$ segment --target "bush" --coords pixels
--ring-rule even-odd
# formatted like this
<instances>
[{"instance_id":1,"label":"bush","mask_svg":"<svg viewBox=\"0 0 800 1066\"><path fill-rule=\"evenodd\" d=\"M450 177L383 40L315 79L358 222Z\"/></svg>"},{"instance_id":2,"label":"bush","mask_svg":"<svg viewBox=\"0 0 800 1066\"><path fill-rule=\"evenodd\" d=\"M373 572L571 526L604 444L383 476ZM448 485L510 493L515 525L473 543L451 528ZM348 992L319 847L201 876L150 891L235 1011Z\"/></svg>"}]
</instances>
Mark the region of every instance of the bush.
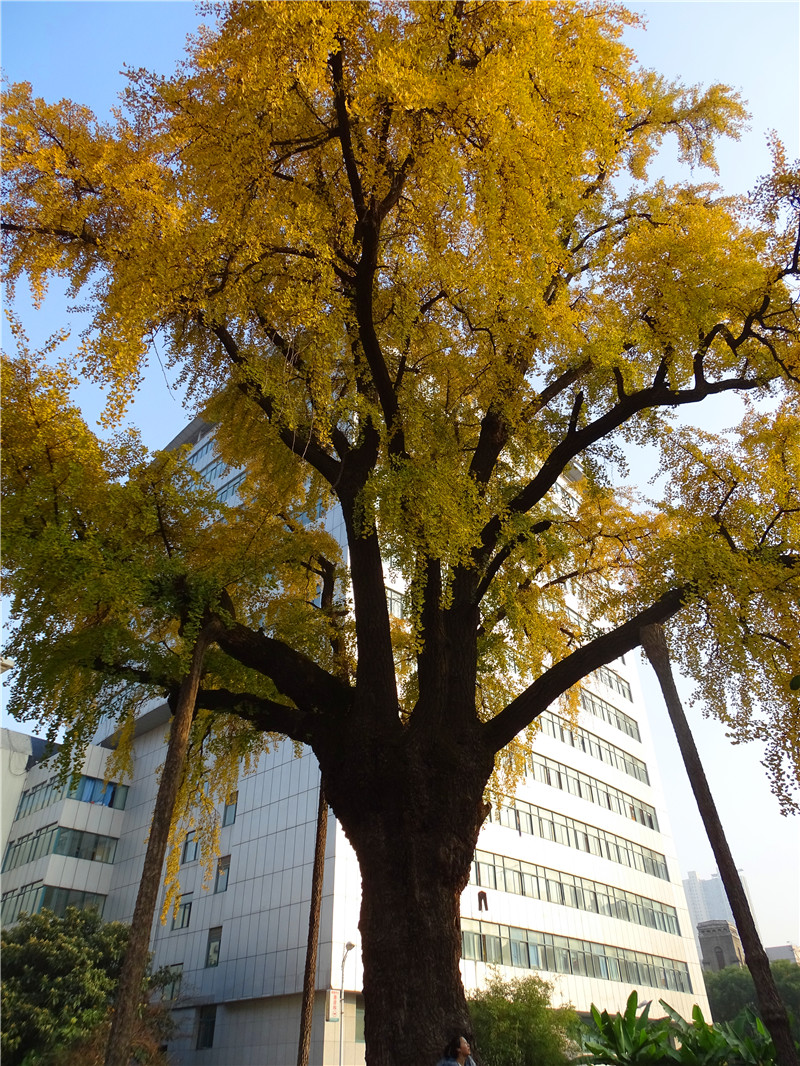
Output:
<instances>
[{"instance_id":1,"label":"bush","mask_svg":"<svg viewBox=\"0 0 800 1066\"><path fill-rule=\"evenodd\" d=\"M668 1017L653 1022L648 1018L649 1002L637 1017L638 999L636 991L632 991L624 1011L612 1016L592 1005L591 1011L594 1025L585 1027L580 1039L582 1053L577 1061L588 1066L645 1066L651 1064L682 1064L686 1066L775 1066L776 1054L772 1040L761 1020L749 1011L742 1013L735 1022L714 1024L706 1022L699 1007L694 1005L691 1022L687 1022L663 1000L659 1001Z\"/></svg>"},{"instance_id":2,"label":"bush","mask_svg":"<svg viewBox=\"0 0 800 1066\"><path fill-rule=\"evenodd\" d=\"M103 923L96 911L68 908L63 918L46 911L36 915L23 915L17 924L2 931L2 1066L71 1066L78 1061L84 1066L102 1063L110 1013L127 944L130 927L119 922ZM142 1007L134 1052L138 1061L156 1066L164 1061L157 1049L172 1029L168 1013L147 1003L147 989L143 989Z\"/></svg>"},{"instance_id":3,"label":"bush","mask_svg":"<svg viewBox=\"0 0 800 1066\"><path fill-rule=\"evenodd\" d=\"M571 1061L570 1050L575 1048L569 1035L578 1031L577 1013L570 1007L554 1008L549 1004L553 986L536 976L506 982L495 976L484 990L473 995L469 1001L475 1044L486 1066L563 1066Z\"/></svg>"}]
</instances>

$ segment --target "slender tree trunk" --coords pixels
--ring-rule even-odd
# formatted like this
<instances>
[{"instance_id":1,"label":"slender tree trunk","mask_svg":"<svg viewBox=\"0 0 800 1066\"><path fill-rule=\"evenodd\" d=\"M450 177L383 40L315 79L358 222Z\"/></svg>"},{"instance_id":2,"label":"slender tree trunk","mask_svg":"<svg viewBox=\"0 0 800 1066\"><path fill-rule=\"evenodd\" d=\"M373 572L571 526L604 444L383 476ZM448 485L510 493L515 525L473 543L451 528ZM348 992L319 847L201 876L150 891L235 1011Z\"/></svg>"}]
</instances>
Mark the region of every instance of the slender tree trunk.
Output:
<instances>
[{"instance_id":1,"label":"slender tree trunk","mask_svg":"<svg viewBox=\"0 0 800 1066\"><path fill-rule=\"evenodd\" d=\"M323 885L325 852L327 833L328 807L324 792L323 781L320 777L319 795L311 892L308 934L301 1011L301 1019L297 1066L308 1066L309 1059L315 990L319 932Z\"/></svg>"},{"instance_id":2,"label":"slender tree trunk","mask_svg":"<svg viewBox=\"0 0 800 1066\"><path fill-rule=\"evenodd\" d=\"M747 965L752 975L760 1014L774 1042L778 1066L798 1066L798 1058L785 1007L777 990L766 954L760 940L750 908L714 802L674 680L662 626L654 625L642 628L642 645L659 681L687 772L741 939Z\"/></svg>"},{"instance_id":3,"label":"slender tree trunk","mask_svg":"<svg viewBox=\"0 0 800 1066\"><path fill-rule=\"evenodd\" d=\"M131 1044L147 963L152 923L162 879L162 869L169 837L169 832L183 768L186 760L192 721L205 653L213 637L214 623L209 623L201 632L194 647L190 670L180 687L175 713L171 725L167 752L160 780L126 954L121 971L105 1058L105 1066L129 1066L131 1059Z\"/></svg>"}]
</instances>

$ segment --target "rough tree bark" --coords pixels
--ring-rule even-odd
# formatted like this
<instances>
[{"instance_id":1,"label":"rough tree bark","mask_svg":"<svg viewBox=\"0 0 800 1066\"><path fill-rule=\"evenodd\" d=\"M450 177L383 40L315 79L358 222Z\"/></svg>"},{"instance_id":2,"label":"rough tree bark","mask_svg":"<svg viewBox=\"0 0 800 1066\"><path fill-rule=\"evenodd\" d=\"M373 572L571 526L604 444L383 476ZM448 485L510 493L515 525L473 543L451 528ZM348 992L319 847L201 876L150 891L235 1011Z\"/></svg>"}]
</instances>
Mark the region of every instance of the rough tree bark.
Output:
<instances>
[{"instance_id":1,"label":"rough tree bark","mask_svg":"<svg viewBox=\"0 0 800 1066\"><path fill-rule=\"evenodd\" d=\"M675 683L663 628L658 624L641 628L642 646L658 678L688 776L734 917L744 950L747 965L752 975L760 1014L774 1042L778 1066L798 1066L798 1058L785 1008L774 982L768 959L762 944L731 852L704 771Z\"/></svg>"},{"instance_id":2,"label":"rough tree bark","mask_svg":"<svg viewBox=\"0 0 800 1066\"><path fill-rule=\"evenodd\" d=\"M302 998L300 1032L298 1050L297 1066L308 1066L309 1059L315 992L319 931L323 884L325 851L327 835L328 807L323 782L320 778L318 806L309 916L309 922Z\"/></svg>"},{"instance_id":3,"label":"rough tree bark","mask_svg":"<svg viewBox=\"0 0 800 1066\"><path fill-rule=\"evenodd\" d=\"M459 970L461 955L460 896L468 880L478 834L487 812L483 791L493 764L492 753L475 737L451 736L434 748L406 734L369 759L359 753L357 735L351 736L352 755L344 772L324 773L329 800L358 856L363 890L359 925L364 971L366 1045L368 1066L436 1062L451 1029L470 1030L469 1015ZM365 811L365 795L371 798Z\"/></svg>"},{"instance_id":4,"label":"rough tree bark","mask_svg":"<svg viewBox=\"0 0 800 1066\"><path fill-rule=\"evenodd\" d=\"M104 1066L129 1066L131 1059L131 1045L136 1013L141 997L141 988L147 965L151 929L162 879L162 871L176 799L188 749L190 732L205 654L219 626L218 622L210 622L201 631L194 646L190 670L180 687L171 725L166 757L162 770L131 927L130 936L115 1001Z\"/></svg>"}]
</instances>

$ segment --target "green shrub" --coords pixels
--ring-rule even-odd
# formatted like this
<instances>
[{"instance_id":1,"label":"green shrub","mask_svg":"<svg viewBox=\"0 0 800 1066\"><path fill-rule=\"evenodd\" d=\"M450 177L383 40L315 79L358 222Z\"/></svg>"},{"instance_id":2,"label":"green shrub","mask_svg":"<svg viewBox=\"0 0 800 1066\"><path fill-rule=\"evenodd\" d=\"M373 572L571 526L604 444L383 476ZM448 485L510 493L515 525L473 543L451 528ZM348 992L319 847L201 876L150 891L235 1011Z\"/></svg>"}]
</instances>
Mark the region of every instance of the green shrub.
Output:
<instances>
[{"instance_id":1,"label":"green shrub","mask_svg":"<svg viewBox=\"0 0 800 1066\"><path fill-rule=\"evenodd\" d=\"M672 1061L669 1034L669 1024L666 1020L654 1021L649 1020L649 1003L645 1004L641 1014L637 1015L638 999L636 991L632 991L628 999L625 1011L610 1016L606 1010L601 1011L592 1003L591 1012L594 1026L585 1028L580 1042L583 1054L579 1060L584 1063L611 1066L641 1066Z\"/></svg>"},{"instance_id":2,"label":"green shrub","mask_svg":"<svg viewBox=\"0 0 800 1066\"><path fill-rule=\"evenodd\" d=\"M585 1027L580 1039L581 1053L578 1061L589 1066L644 1066L650 1064L678 1063L684 1066L775 1066L776 1054L772 1040L761 1020L751 1011L744 1012L735 1022L712 1025L706 1021L698 1005L693 1008L692 1022L686 1021L663 1000L659 1001L668 1017L655 1021L649 1019L649 1003L637 1017L638 1003L637 992L630 993L625 1012L612 1015L591 1006L594 1025Z\"/></svg>"},{"instance_id":3,"label":"green shrub","mask_svg":"<svg viewBox=\"0 0 800 1066\"><path fill-rule=\"evenodd\" d=\"M96 911L69 908L61 918L46 910L36 915L23 915L17 924L2 930L2 1066L84 1066L102 1063L110 1012L128 939L129 927L119 922L103 923ZM158 1045L168 1036L171 1026L166 1010L147 1004L147 992L144 988L134 1051L138 1061L156 1065L164 1060L158 1053Z\"/></svg>"},{"instance_id":4,"label":"green shrub","mask_svg":"<svg viewBox=\"0 0 800 1066\"><path fill-rule=\"evenodd\" d=\"M536 976L506 982L495 976L485 989L470 997L469 1004L475 1043L485 1066L563 1066L571 1061L571 1052L575 1049L569 1035L577 1032L578 1024L577 1015L571 1007L554 1008L549 1004L553 986Z\"/></svg>"}]
</instances>

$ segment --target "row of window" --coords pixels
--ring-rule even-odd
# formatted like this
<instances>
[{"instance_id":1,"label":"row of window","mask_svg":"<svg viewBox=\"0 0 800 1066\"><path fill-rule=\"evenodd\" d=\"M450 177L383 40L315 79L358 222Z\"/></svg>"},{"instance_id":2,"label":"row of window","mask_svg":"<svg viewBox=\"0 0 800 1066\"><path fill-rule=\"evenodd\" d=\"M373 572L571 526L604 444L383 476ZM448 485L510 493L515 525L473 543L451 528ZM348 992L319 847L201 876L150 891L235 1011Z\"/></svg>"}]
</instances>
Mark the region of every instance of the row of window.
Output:
<instances>
[{"instance_id":1,"label":"row of window","mask_svg":"<svg viewBox=\"0 0 800 1066\"><path fill-rule=\"evenodd\" d=\"M618 769L646 784L650 783L646 764L624 750L604 740L581 727L573 726L566 720L546 710L539 718L542 730L550 736Z\"/></svg>"},{"instance_id":2,"label":"row of window","mask_svg":"<svg viewBox=\"0 0 800 1066\"><path fill-rule=\"evenodd\" d=\"M211 968L219 966L222 935L222 926L210 928L208 933L204 967ZM180 994L183 976L183 963L176 963L165 968L169 971L169 979L163 987L161 995L163 1000L176 1000Z\"/></svg>"},{"instance_id":3,"label":"row of window","mask_svg":"<svg viewBox=\"0 0 800 1066\"><path fill-rule=\"evenodd\" d=\"M4 893L0 905L0 922L5 925L15 922L21 913L35 914L45 908L61 917L70 905L80 909L95 908L102 917L106 896L99 894L72 888L64 888L44 885L41 880L15 890Z\"/></svg>"},{"instance_id":4,"label":"row of window","mask_svg":"<svg viewBox=\"0 0 800 1066\"><path fill-rule=\"evenodd\" d=\"M238 491L247 476L243 473L231 481L217 492L217 499L221 502L225 502L238 494Z\"/></svg>"},{"instance_id":5,"label":"row of window","mask_svg":"<svg viewBox=\"0 0 800 1066\"><path fill-rule=\"evenodd\" d=\"M117 809L125 809L129 786L81 775L64 781L55 776L33 787L22 792L15 816L15 820L39 810L66 797L84 802L88 802Z\"/></svg>"},{"instance_id":6,"label":"row of window","mask_svg":"<svg viewBox=\"0 0 800 1066\"><path fill-rule=\"evenodd\" d=\"M1 871L6 872L46 855L57 854L112 864L115 858L117 839L105 835L87 832L51 824L34 833L22 837L8 844Z\"/></svg>"},{"instance_id":7,"label":"row of window","mask_svg":"<svg viewBox=\"0 0 800 1066\"><path fill-rule=\"evenodd\" d=\"M668 881L669 877L665 856L656 851L605 830L517 799L514 804L505 804L491 810L489 819L508 828L514 829L520 834L524 833L560 843L566 846L595 855Z\"/></svg>"},{"instance_id":8,"label":"row of window","mask_svg":"<svg viewBox=\"0 0 800 1066\"><path fill-rule=\"evenodd\" d=\"M582 709L608 723L637 741L641 742L641 737L637 722L632 718L595 694L582 688L580 694L580 701Z\"/></svg>"},{"instance_id":9,"label":"row of window","mask_svg":"<svg viewBox=\"0 0 800 1066\"><path fill-rule=\"evenodd\" d=\"M620 675L606 666L602 666L594 671L594 676L598 678L603 684L612 689L629 701L633 700L632 690L630 684Z\"/></svg>"},{"instance_id":10,"label":"row of window","mask_svg":"<svg viewBox=\"0 0 800 1066\"><path fill-rule=\"evenodd\" d=\"M691 993L692 988L686 963L627 949L524 929L462 918L462 955L464 959L527 969L592 977L635 985Z\"/></svg>"},{"instance_id":11,"label":"row of window","mask_svg":"<svg viewBox=\"0 0 800 1066\"><path fill-rule=\"evenodd\" d=\"M212 438L207 441L195 451L191 455L188 460L189 464L196 468L204 460L209 456L214 446L214 440Z\"/></svg>"},{"instance_id":12,"label":"row of window","mask_svg":"<svg viewBox=\"0 0 800 1066\"><path fill-rule=\"evenodd\" d=\"M676 908L622 889L516 859L477 850L472 867L471 883L483 888L495 889L607 916L680 936Z\"/></svg>"},{"instance_id":13,"label":"row of window","mask_svg":"<svg viewBox=\"0 0 800 1066\"><path fill-rule=\"evenodd\" d=\"M225 475L229 472L230 468L223 460L213 460L199 471L200 475L208 482L211 482Z\"/></svg>"},{"instance_id":14,"label":"row of window","mask_svg":"<svg viewBox=\"0 0 800 1066\"><path fill-rule=\"evenodd\" d=\"M581 636L585 635L589 640L593 640L603 635L603 631L582 617L579 613L568 607L565 609L568 620L577 630Z\"/></svg>"},{"instance_id":15,"label":"row of window","mask_svg":"<svg viewBox=\"0 0 800 1066\"><path fill-rule=\"evenodd\" d=\"M163 1000L173 1001L180 996L183 977L183 963L177 963L166 967L169 973L169 977L162 989L161 996ZM209 929L208 933L205 960L204 964L205 968L211 968L219 966L222 935L222 926Z\"/></svg>"},{"instance_id":16,"label":"row of window","mask_svg":"<svg viewBox=\"0 0 800 1066\"><path fill-rule=\"evenodd\" d=\"M567 792L635 821L658 832L658 823L655 809L643 801L577 770L532 752L528 757L528 769L535 780Z\"/></svg>"}]
</instances>

